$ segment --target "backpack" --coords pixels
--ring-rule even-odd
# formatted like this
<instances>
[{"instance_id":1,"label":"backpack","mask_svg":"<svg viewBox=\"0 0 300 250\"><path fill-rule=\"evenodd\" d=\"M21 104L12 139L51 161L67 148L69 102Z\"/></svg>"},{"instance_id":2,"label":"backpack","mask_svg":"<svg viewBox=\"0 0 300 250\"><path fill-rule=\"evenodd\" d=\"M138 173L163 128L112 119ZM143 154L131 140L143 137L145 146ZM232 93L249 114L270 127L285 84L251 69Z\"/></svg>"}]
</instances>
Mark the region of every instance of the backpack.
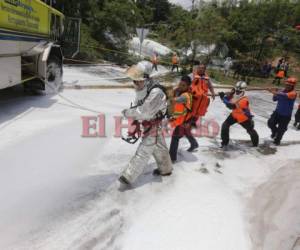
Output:
<instances>
[{"instance_id":1,"label":"backpack","mask_svg":"<svg viewBox=\"0 0 300 250\"><path fill-rule=\"evenodd\" d=\"M170 117L171 111L172 110L171 106L168 101L170 98L170 92L168 87L162 85L158 82L155 82L154 84L150 86L147 90L147 94L146 95L143 99L138 102L136 106L131 106L131 108L135 108L143 105L145 101L148 97L153 89L159 88L164 94L166 96L167 102L168 103L166 112L163 115L163 112L159 112L156 116L157 116L157 119L161 119L161 120L166 117Z\"/></svg>"},{"instance_id":2,"label":"backpack","mask_svg":"<svg viewBox=\"0 0 300 250\"><path fill-rule=\"evenodd\" d=\"M207 112L208 108L210 104L210 99L207 95L203 94L202 96L198 97L197 97L193 95L193 99L192 112L191 110L192 116L196 117L205 116L205 115ZM199 97L199 101L198 99Z\"/></svg>"},{"instance_id":3,"label":"backpack","mask_svg":"<svg viewBox=\"0 0 300 250\"><path fill-rule=\"evenodd\" d=\"M160 114L161 119L166 118L164 117L170 118L172 116L173 112L173 108L172 104L169 100L173 97L173 86L164 86L157 82L147 90L147 94L144 99L144 100L149 96L151 91L156 88L158 88L163 92L166 97L167 103L167 109L165 113L166 114Z\"/></svg>"},{"instance_id":4,"label":"backpack","mask_svg":"<svg viewBox=\"0 0 300 250\"><path fill-rule=\"evenodd\" d=\"M198 96L193 93L193 91L191 91L192 95L192 107L191 111L187 114L187 116L186 120L190 120L193 116L194 117L198 119L201 116L205 116L206 113L210 104L210 99L204 92L202 95Z\"/></svg>"}]
</instances>

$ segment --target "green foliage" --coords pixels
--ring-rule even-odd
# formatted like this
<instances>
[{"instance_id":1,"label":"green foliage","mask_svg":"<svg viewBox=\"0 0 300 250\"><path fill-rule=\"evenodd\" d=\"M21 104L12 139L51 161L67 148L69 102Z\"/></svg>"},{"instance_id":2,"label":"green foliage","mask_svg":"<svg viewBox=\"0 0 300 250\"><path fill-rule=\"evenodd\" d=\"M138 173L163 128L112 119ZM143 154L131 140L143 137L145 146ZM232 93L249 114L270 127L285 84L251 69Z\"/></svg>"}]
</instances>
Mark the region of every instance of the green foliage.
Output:
<instances>
[{"instance_id":1,"label":"green foliage","mask_svg":"<svg viewBox=\"0 0 300 250\"><path fill-rule=\"evenodd\" d=\"M271 55L274 47L280 47L286 50L293 50L297 42L296 33L294 26L298 17L300 17L296 12L298 7L297 3L284 0L268 0L264 1L243 1L239 7L233 7L223 6L221 13L226 16L230 29L236 34L231 37L227 37L226 42L230 48L233 56L243 55L245 57L250 57L261 60Z\"/></svg>"},{"instance_id":2,"label":"green foliage","mask_svg":"<svg viewBox=\"0 0 300 250\"><path fill-rule=\"evenodd\" d=\"M197 10L189 11L185 10L180 7L175 6L171 9L171 13L168 21L168 25L162 28L158 29L158 32L167 39L172 42L173 47L180 48L185 52L190 48L192 48L192 56L191 60L193 61L196 56L197 47L200 45L208 46L212 44L218 44L223 42L226 37L232 36L232 33L227 29L228 25L226 19L219 14L218 10L215 6L211 5L201 6L201 9ZM209 60L209 58L204 58L205 60Z\"/></svg>"},{"instance_id":3,"label":"green foliage","mask_svg":"<svg viewBox=\"0 0 300 250\"><path fill-rule=\"evenodd\" d=\"M98 59L103 58L103 56L101 53L101 51L97 50L97 47L99 47L99 45L98 41L94 39L91 35L92 31L91 33L90 26L89 28L86 24L82 24L81 27L81 35L80 48L80 52L77 57L78 58L87 60L94 61Z\"/></svg>"},{"instance_id":4,"label":"green foliage","mask_svg":"<svg viewBox=\"0 0 300 250\"><path fill-rule=\"evenodd\" d=\"M81 49L89 57L101 57L121 63L131 61L127 54L128 48L127 42L135 33L136 27L146 26L151 29L150 37L171 47L179 52L186 52L192 45L193 51L192 61L196 56L196 49L198 45L207 45L216 44L218 49L225 43L228 47L230 56L244 60L262 61L275 55L280 51L282 56L294 52L300 52L300 32L295 30L295 26L300 23L300 0L241 0L237 6L234 0L214 1L207 3L200 1L201 5L190 11L186 10L179 6L171 4L166 0L56 0L56 7L63 11L67 16L81 17L83 22L83 33L82 46L97 46L119 51L120 53L90 49ZM205 58L208 62L211 55Z\"/></svg>"},{"instance_id":5,"label":"green foliage","mask_svg":"<svg viewBox=\"0 0 300 250\"><path fill-rule=\"evenodd\" d=\"M136 3L137 6L141 12L144 19L144 22L141 24L156 24L162 21L167 21L170 13L171 4L166 0L137 0Z\"/></svg>"},{"instance_id":6,"label":"green foliage","mask_svg":"<svg viewBox=\"0 0 300 250\"><path fill-rule=\"evenodd\" d=\"M134 31L137 22L141 17L138 10L136 6L132 1L128 0L114 0L112 1L104 1L104 4L101 9L95 8L91 10L90 25L92 32L92 36L104 47L112 50L116 50L122 52L127 52L128 50L127 42ZM106 51L104 54L105 59L115 61L120 63L127 59L127 55L123 53L111 53L111 51Z\"/></svg>"},{"instance_id":7,"label":"green foliage","mask_svg":"<svg viewBox=\"0 0 300 250\"><path fill-rule=\"evenodd\" d=\"M139 0L135 1L129 0L57 0L55 7L62 11L67 16L82 18L83 26L80 57L84 57L88 59L92 59L100 56L105 59L120 63L127 63L135 59L126 54L128 50L128 41L136 31L136 27L144 26L145 25L155 29L157 24L168 19L171 4L166 0ZM100 50L95 48L98 47L105 48L109 50Z\"/></svg>"}]
</instances>

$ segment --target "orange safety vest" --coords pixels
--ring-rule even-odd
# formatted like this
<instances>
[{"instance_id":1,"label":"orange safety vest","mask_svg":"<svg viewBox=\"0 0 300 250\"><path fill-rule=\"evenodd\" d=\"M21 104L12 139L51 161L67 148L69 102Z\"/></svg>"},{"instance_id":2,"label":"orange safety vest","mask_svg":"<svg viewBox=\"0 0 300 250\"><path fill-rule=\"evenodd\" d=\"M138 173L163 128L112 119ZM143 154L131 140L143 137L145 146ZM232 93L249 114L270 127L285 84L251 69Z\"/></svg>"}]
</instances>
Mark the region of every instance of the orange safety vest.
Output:
<instances>
[{"instance_id":1,"label":"orange safety vest","mask_svg":"<svg viewBox=\"0 0 300 250\"><path fill-rule=\"evenodd\" d=\"M173 110L173 116L175 119L170 122L172 127L176 127L183 124L183 123L188 120L186 119L187 115L191 110L192 106L192 97L191 93L187 92L184 93L179 96L185 96L187 101L186 103L175 103Z\"/></svg>"},{"instance_id":2,"label":"orange safety vest","mask_svg":"<svg viewBox=\"0 0 300 250\"><path fill-rule=\"evenodd\" d=\"M276 73L276 77L280 78L284 78L285 73L284 70L279 70L277 74Z\"/></svg>"},{"instance_id":3,"label":"orange safety vest","mask_svg":"<svg viewBox=\"0 0 300 250\"><path fill-rule=\"evenodd\" d=\"M172 63L173 65L177 65L178 63L178 57L177 56L173 56L172 59Z\"/></svg>"},{"instance_id":4,"label":"orange safety vest","mask_svg":"<svg viewBox=\"0 0 300 250\"><path fill-rule=\"evenodd\" d=\"M242 123L248 120L250 118L245 114L244 109L248 109L250 112L249 107L249 100L247 96L244 96L240 98L236 101L231 102L236 105L236 107L232 112L231 114L233 118L237 120L238 123Z\"/></svg>"},{"instance_id":5,"label":"orange safety vest","mask_svg":"<svg viewBox=\"0 0 300 250\"><path fill-rule=\"evenodd\" d=\"M196 74L194 76L194 81L193 79L192 84L191 86L193 95L197 96L201 96L202 94L206 94L207 96L209 89L209 77L207 75L201 76L200 76Z\"/></svg>"},{"instance_id":6,"label":"orange safety vest","mask_svg":"<svg viewBox=\"0 0 300 250\"><path fill-rule=\"evenodd\" d=\"M209 78L206 74L205 76L194 75L194 79L191 86L192 96L193 94L193 99L192 112L189 113L187 119L188 120L194 116L197 120L200 116L204 116L206 114L208 107L210 103L210 100L208 96L209 86Z\"/></svg>"},{"instance_id":7,"label":"orange safety vest","mask_svg":"<svg viewBox=\"0 0 300 250\"><path fill-rule=\"evenodd\" d=\"M153 56L151 61L152 61L153 64L158 64L158 60L157 56Z\"/></svg>"}]
</instances>

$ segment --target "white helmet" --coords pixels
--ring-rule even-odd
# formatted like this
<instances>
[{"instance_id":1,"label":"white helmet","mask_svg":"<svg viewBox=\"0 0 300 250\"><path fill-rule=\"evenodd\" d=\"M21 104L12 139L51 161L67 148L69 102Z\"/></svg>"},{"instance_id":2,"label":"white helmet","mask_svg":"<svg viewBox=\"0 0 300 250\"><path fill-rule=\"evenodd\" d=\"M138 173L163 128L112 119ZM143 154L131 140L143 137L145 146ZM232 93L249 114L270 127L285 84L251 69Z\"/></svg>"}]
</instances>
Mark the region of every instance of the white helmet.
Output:
<instances>
[{"instance_id":1,"label":"white helmet","mask_svg":"<svg viewBox=\"0 0 300 250\"><path fill-rule=\"evenodd\" d=\"M131 79L134 81L141 81L146 79L150 77L150 75L152 72L152 65L150 62L146 61L142 61L135 65L131 66L126 72L126 75Z\"/></svg>"},{"instance_id":2,"label":"white helmet","mask_svg":"<svg viewBox=\"0 0 300 250\"><path fill-rule=\"evenodd\" d=\"M142 61L137 64L137 65L142 68L143 68L144 74L148 76L149 78L152 72L152 63L151 63L148 61Z\"/></svg>"},{"instance_id":3,"label":"white helmet","mask_svg":"<svg viewBox=\"0 0 300 250\"><path fill-rule=\"evenodd\" d=\"M247 83L243 81L239 81L236 83L235 90L238 91L245 91L247 88Z\"/></svg>"}]
</instances>

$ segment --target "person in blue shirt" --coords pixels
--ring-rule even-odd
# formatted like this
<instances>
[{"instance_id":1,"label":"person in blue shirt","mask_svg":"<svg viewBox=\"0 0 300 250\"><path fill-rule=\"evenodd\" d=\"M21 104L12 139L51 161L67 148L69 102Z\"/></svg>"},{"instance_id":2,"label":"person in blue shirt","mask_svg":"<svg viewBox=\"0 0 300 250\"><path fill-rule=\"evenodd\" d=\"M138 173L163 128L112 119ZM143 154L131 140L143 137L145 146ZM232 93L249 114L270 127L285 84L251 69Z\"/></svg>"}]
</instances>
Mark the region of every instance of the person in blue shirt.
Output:
<instances>
[{"instance_id":1,"label":"person in blue shirt","mask_svg":"<svg viewBox=\"0 0 300 250\"><path fill-rule=\"evenodd\" d=\"M300 103L298 106L297 112L296 110L295 118L294 127L298 130L300 130Z\"/></svg>"},{"instance_id":2,"label":"person in blue shirt","mask_svg":"<svg viewBox=\"0 0 300 250\"><path fill-rule=\"evenodd\" d=\"M297 92L296 94L295 88L297 81L294 77L289 77L285 83L286 85L284 90L280 91L277 89L268 89L273 95L273 101L278 103L275 110L268 121L268 126L271 130L272 133L270 138L274 139L274 144L280 145L283 135L287 131L288 125L291 120L293 110L295 101L297 97Z\"/></svg>"},{"instance_id":3,"label":"person in blue shirt","mask_svg":"<svg viewBox=\"0 0 300 250\"><path fill-rule=\"evenodd\" d=\"M254 127L253 115L251 114L250 107L250 103L249 99L246 94L246 90L247 86L246 82L238 81L235 87L230 93L225 94L224 92L220 92L219 95L222 101L228 109L232 110L231 114L227 118L222 124L221 135L222 143L221 147L226 149L230 139L230 127L237 123L241 125L247 132L250 136L253 146L253 147L257 147L259 143L259 136L257 132Z\"/></svg>"}]
</instances>

